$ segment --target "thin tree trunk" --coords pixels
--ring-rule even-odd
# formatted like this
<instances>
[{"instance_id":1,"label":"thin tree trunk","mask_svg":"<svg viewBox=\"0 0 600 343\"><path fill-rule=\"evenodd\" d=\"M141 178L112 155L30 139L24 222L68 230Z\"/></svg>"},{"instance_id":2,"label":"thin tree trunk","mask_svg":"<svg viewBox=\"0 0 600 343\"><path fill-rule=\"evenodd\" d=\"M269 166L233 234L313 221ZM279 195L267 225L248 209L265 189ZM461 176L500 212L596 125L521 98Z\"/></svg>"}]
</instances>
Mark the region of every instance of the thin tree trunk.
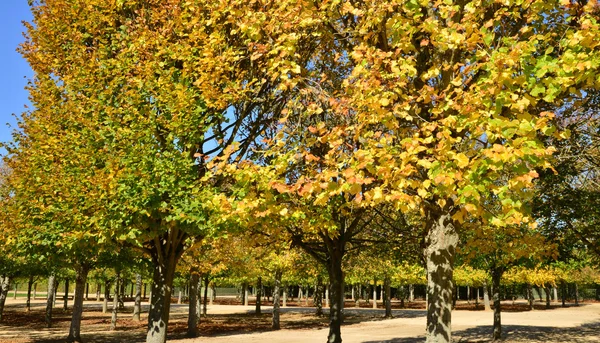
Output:
<instances>
[{"instance_id":1,"label":"thin tree trunk","mask_svg":"<svg viewBox=\"0 0 600 343\"><path fill-rule=\"evenodd\" d=\"M456 248L459 241L450 213L437 213L429 209L427 215L427 223L428 233L424 253L427 264L427 320L426 343L442 343L451 342L451 321L453 278L453 270Z\"/></svg>"},{"instance_id":2,"label":"thin tree trunk","mask_svg":"<svg viewBox=\"0 0 600 343\"><path fill-rule=\"evenodd\" d=\"M133 319L139 321L141 320L141 301L142 279L141 274L137 273L136 275L135 290L135 297L134 304Z\"/></svg>"},{"instance_id":3,"label":"thin tree trunk","mask_svg":"<svg viewBox=\"0 0 600 343\"><path fill-rule=\"evenodd\" d=\"M373 289L373 309L377 309L377 293L376 280L374 280Z\"/></svg>"},{"instance_id":4,"label":"thin tree trunk","mask_svg":"<svg viewBox=\"0 0 600 343\"><path fill-rule=\"evenodd\" d=\"M527 284L527 293L529 305L529 309L532 310L534 310L534 302L533 289L531 284Z\"/></svg>"},{"instance_id":5,"label":"thin tree trunk","mask_svg":"<svg viewBox=\"0 0 600 343\"><path fill-rule=\"evenodd\" d=\"M66 311L67 311L68 307L68 300L69 286L69 282L68 277L66 280L65 278L64 298L63 296L64 301L63 310Z\"/></svg>"},{"instance_id":6,"label":"thin tree trunk","mask_svg":"<svg viewBox=\"0 0 600 343\"><path fill-rule=\"evenodd\" d=\"M574 283L575 291L575 305L578 306L579 304L579 293L578 284L576 283Z\"/></svg>"},{"instance_id":7,"label":"thin tree trunk","mask_svg":"<svg viewBox=\"0 0 600 343\"><path fill-rule=\"evenodd\" d=\"M491 311L489 295L489 290L488 288L487 281L484 281L483 285L484 303L484 307L485 311Z\"/></svg>"},{"instance_id":8,"label":"thin tree trunk","mask_svg":"<svg viewBox=\"0 0 600 343\"><path fill-rule=\"evenodd\" d=\"M553 302L558 302L558 292L557 287L552 287L553 293Z\"/></svg>"},{"instance_id":9,"label":"thin tree trunk","mask_svg":"<svg viewBox=\"0 0 600 343\"><path fill-rule=\"evenodd\" d=\"M241 298L241 304L244 305L245 305L247 296L246 291L247 293L247 284L244 282L242 285L240 294Z\"/></svg>"},{"instance_id":10,"label":"thin tree trunk","mask_svg":"<svg viewBox=\"0 0 600 343\"><path fill-rule=\"evenodd\" d=\"M55 291L56 287L56 279L54 274L51 274L48 279L48 283L47 300L45 315L45 320L47 328L51 328L52 324L52 312L55 299L56 295Z\"/></svg>"},{"instance_id":11,"label":"thin tree trunk","mask_svg":"<svg viewBox=\"0 0 600 343\"><path fill-rule=\"evenodd\" d=\"M323 285L321 275L317 276L317 283L315 287L314 296L314 301L316 308L316 315L320 317L321 316L323 315L322 305Z\"/></svg>"},{"instance_id":12,"label":"thin tree trunk","mask_svg":"<svg viewBox=\"0 0 600 343\"><path fill-rule=\"evenodd\" d=\"M81 324L83 309L84 293L86 289L87 281L87 277L89 270L89 266L86 265L76 264L75 268L76 270L76 283L75 288L73 310L72 318L68 337L67 338L67 342L82 342L81 335Z\"/></svg>"},{"instance_id":13,"label":"thin tree trunk","mask_svg":"<svg viewBox=\"0 0 600 343\"><path fill-rule=\"evenodd\" d=\"M283 293L282 298L283 296L282 303L282 307L287 307L287 291L288 287L283 287Z\"/></svg>"},{"instance_id":14,"label":"thin tree trunk","mask_svg":"<svg viewBox=\"0 0 600 343\"><path fill-rule=\"evenodd\" d=\"M182 294L183 296L182 292L183 293L181 288L179 288L178 293L178 302L176 303L181 304L182 302Z\"/></svg>"},{"instance_id":15,"label":"thin tree trunk","mask_svg":"<svg viewBox=\"0 0 600 343\"><path fill-rule=\"evenodd\" d=\"M262 293L261 295L262 289L262 278L259 276L257 280L256 293L256 298L255 313L256 315L260 315L261 313L261 299Z\"/></svg>"},{"instance_id":16,"label":"thin tree trunk","mask_svg":"<svg viewBox=\"0 0 600 343\"><path fill-rule=\"evenodd\" d=\"M403 285L401 285L399 291L400 289L400 306L401 308L405 308L405 297L406 287Z\"/></svg>"},{"instance_id":17,"label":"thin tree trunk","mask_svg":"<svg viewBox=\"0 0 600 343\"><path fill-rule=\"evenodd\" d=\"M30 275L28 281L27 295L26 306L26 312L28 313L30 312L31 304L31 299L32 287L34 282L34 278L33 275Z\"/></svg>"},{"instance_id":18,"label":"thin tree trunk","mask_svg":"<svg viewBox=\"0 0 600 343\"><path fill-rule=\"evenodd\" d=\"M248 286L247 283L244 291L244 306L249 306L249 295Z\"/></svg>"},{"instance_id":19,"label":"thin tree trunk","mask_svg":"<svg viewBox=\"0 0 600 343\"><path fill-rule=\"evenodd\" d=\"M15 282L14 285L13 300L16 300L17 299L18 283Z\"/></svg>"},{"instance_id":20,"label":"thin tree trunk","mask_svg":"<svg viewBox=\"0 0 600 343\"><path fill-rule=\"evenodd\" d=\"M385 308L385 317L388 318L392 318L391 299L391 281L389 276L386 276L384 280Z\"/></svg>"},{"instance_id":21,"label":"thin tree trunk","mask_svg":"<svg viewBox=\"0 0 600 343\"><path fill-rule=\"evenodd\" d=\"M110 329L111 331L116 329L117 318L119 303L119 297L121 289L121 282L120 275L118 272L115 279L114 288L114 294L112 310L111 322Z\"/></svg>"},{"instance_id":22,"label":"thin tree trunk","mask_svg":"<svg viewBox=\"0 0 600 343\"><path fill-rule=\"evenodd\" d=\"M0 322L2 322L3 318L3 311L10 286L10 277L6 276L0 276Z\"/></svg>"},{"instance_id":23,"label":"thin tree trunk","mask_svg":"<svg viewBox=\"0 0 600 343\"><path fill-rule=\"evenodd\" d=\"M551 305L550 304L551 300L550 291L550 287L547 287L543 290L545 290L546 304L546 309L550 309Z\"/></svg>"},{"instance_id":24,"label":"thin tree trunk","mask_svg":"<svg viewBox=\"0 0 600 343\"><path fill-rule=\"evenodd\" d=\"M209 291L210 289L209 296L209 303L212 307L213 303L213 302L216 296L215 295L215 288L214 283L210 286Z\"/></svg>"},{"instance_id":25,"label":"thin tree trunk","mask_svg":"<svg viewBox=\"0 0 600 343\"><path fill-rule=\"evenodd\" d=\"M479 292L480 290L478 286L476 289L475 307L476 311L478 309L480 293Z\"/></svg>"},{"instance_id":26,"label":"thin tree trunk","mask_svg":"<svg viewBox=\"0 0 600 343\"><path fill-rule=\"evenodd\" d=\"M198 328L199 319L197 306L198 304L197 300L198 290L198 286L200 282L200 276L196 271L192 271L190 277L189 299L188 320L188 324L187 337L197 337L199 333Z\"/></svg>"},{"instance_id":27,"label":"thin tree trunk","mask_svg":"<svg viewBox=\"0 0 600 343\"><path fill-rule=\"evenodd\" d=\"M207 273L204 278L204 286L203 305L203 310L202 312L205 317L207 316L207 310L208 292L209 280L209 276Z\"/></svg>"},{"instance_id":28,"label":"thin tree trunk","mask_svg":"<svg viewBox=\"0 0 600 343\"><path fill-rule=\"evenodd\" d=\"M330 250L330 254L327 265L329 279L330 281L330 298L329 315L330 319L329 324L328 343L342 343L341 330L341 326L343 322L344 294L344 274L342 270L342 262L345 251L345 241L340 239L334 239L331 243L333 245Z\"/></svg>"},{"instance_id":29,"label":"thin tree trunk","mask_svg":"<svg viewBox=\"0 0 600 343\"><path fill-rule=\"evenodd\" d=\"M89 283L86 283L85 288L85 300L88 301L89 299Z\"/></svg>"},{"instance_id":30,"label":"thin tree trunk","mask_svg":"<svg viewBox=\"0 0 600 343\"><path fill-rule=\"evenodd\" d=\"M275 273L275 281L273 289L273 300L272 323L272 329L276 330L280 330L280 290L282 274L281 270L277 270Z\"/></svg>"},{"instance_id":31,"label":"thin tree trunk","mask_svg":"<svg viewBox=\"0 0 600 343\"><path fill-rule=\"evenodd\" d=\"M329 307L329 285L327 285L325 289L325 306L328 307Z\"/></svg>"},{"instance_id":32,"label":"thin tree trunk","mask_svg":"<svg viewBox=\"0 0 600 343\"><path fill-rule=\"evenodd\" d=\"M104 295L102 311L103 313L107 313L108 311L108 303L110 295L110 283L107 279L105 282Z\"/></svg>"},{"instance_id":33,"label":"thin tree trunk","mask_svg":"<svg viewBox=\"0 0 600 343\"><path fill-rule=\"evenodd\" d=\"M144 299L146 299L147 289L147 283L143 283L143 288L142 299L146 300Z\"/></svg>"},{"instance_id":34,"label":"thin tree trunk","mask_svg":"<svg viewBox=\"0 0 600 343\"><path fill-rule=\"evenodd\" d=\"M567 287L565 282L563 280L561 283L561 295L562 307L566 307L566 299Z\"/></svg>"},{"instance_id":35,"label":"thin tree trunk","mask_svg":"<svg viewBox=\"0 0 600 343\"><path fill-rule=\"evenodd\" d=\"M409 286L409 302L413 302L414 300L414 286L415 285L411 284Z\"/></svg>"},{"instance_id":36,"label":"thin tree trunk","mask_svg":"<svg viewBox=\"0 0 600 343\"><path fill-rule=\"evenodd\" d=\"M96 290L96 301L99 302L101 301L101 283L98 282L96 286L97 287Z\"/></svg>"},{"instance_id":37,"label":"thin tree trunk","mask_svg":"<svg viewBox=\"0 0 600 343\"><path fill-rule=\"evenodd\" d=\"M466 287L467 289L467 303L470 304L471 298L470 290L470 286L467 285Z\"/></svg>"},{"instance_id":38,"label":"thin tree trunk","mask_svg":"<svg viewBox=\"0 0 600 343\"><path fill-rule=\"evenodd\" d=\"M501 318L501 311L500 288L500 283L503 272L503 269L497 267L492 270L493 294L494 307L493 338L495 340L500 340L502 335Z\"/></svg>"}]
</instances>

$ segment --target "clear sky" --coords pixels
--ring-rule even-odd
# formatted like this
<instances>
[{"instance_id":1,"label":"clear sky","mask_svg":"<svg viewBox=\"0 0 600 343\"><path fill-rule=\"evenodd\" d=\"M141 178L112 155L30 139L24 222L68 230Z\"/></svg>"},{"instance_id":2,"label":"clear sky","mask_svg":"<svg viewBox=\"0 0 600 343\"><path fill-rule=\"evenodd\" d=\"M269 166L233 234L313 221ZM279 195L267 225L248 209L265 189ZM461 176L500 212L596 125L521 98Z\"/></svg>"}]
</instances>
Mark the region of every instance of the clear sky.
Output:
<instances>
[{"instance_id":1,"label":"clear sky","mask_svg":"<svg viewBox=\"0 0 600 343\"><path fill-rule=\"evenodd\" d=\"M7 123L16 128L16 121L12 113L19 115L25 110L24 106L29 103L28 98L28 94L24 88L26 86L28 79L32 77L32 72L27 63L16 50L18 44L24 41L22 33L24 29L22 21L31 21L31 14L26 0L0 0L0 63L3 67L3 72L0 78L0 141L5 142L11 140L11 128L7 126ZM0 149L0 154L4 154L6 150Z\"/></svg>"}]
</instances>

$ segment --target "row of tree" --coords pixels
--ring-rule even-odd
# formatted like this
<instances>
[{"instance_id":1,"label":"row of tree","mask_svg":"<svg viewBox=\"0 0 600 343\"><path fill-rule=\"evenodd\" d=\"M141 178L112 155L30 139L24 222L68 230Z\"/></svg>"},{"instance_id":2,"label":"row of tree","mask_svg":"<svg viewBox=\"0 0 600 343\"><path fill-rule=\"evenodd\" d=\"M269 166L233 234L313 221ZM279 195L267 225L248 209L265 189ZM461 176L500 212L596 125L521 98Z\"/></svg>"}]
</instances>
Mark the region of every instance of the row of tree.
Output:
<instances>
[{"instance_id":1,"label":"row of tree","mask_svg":"<svg viewBox=\"0 0 600 343\"><path fill-rule=\"evenodd\" d=\"M325 267L330 286L330 328L327 342L340 343L345 284L344 265L354 251L364 252L390 266L396 261L423 264L427 275L427 342L450 342L454 266L459 248L468 259L491 273L496 309L494 337L500 338L500 280L509 267L536 256L569 258L574 251L598 251L597 210L597 113L600 59L599 8L595 1L518 0L514 1L327 1L97 0L32 0L33 23L27 23L26 40L19 49L35 72L28 88L33 108L24 113L4 161L0 225L7 250L1 258L27 258L54 266L64 263L76 270L75 306L69 341L80 341L80 323L84 288L90 270L150 258L153 271L147 343L163 343L166 339L173 283L178 265L185 265L198 281L210 250L205 241L222 238L238 249L266 247L245 258L268 261L277 281L298 248ZM244 264L234 254L221 265Z\"/></svg>"}]
</instances>

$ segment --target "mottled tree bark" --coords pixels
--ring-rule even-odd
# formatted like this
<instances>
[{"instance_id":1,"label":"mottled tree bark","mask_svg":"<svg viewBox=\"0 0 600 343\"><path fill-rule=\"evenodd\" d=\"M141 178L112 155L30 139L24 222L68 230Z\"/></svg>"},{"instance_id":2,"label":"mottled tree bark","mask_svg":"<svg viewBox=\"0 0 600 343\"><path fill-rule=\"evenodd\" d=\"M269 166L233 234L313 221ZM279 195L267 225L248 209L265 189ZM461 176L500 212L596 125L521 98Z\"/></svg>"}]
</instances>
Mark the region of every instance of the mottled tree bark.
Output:
<instances>
[{"instance_id":1,"label":"mottled tree bark","mask_svg":"<svg viewBox=\"0 0 600 343\"><path fill-rule=\"evenodd\" d=\"M135 290L134 308L133 315L133 319L138 321L141 320L141 297L142 283L142 279L141 274L137 273L136 275Z\"/></svg>"},{"instance_id":2,"label":"mottled tree bark","mask_svg":"<svg viewBox=\"0 0 600 343\"><path fill-rule=\"evenodd\" d=\"M273 291L273 300L272 323L272 329L276 330L280 330L280 293L282 273L280 269L275 272L275 277Z\"/></svg>"},{"instance_id":3,"label":"mottled tree bark","mask_svg":"<svg viewBox=\"0 0 600 343\"><path fill-rule=\"evenodd\" d=\"M485 280L483 285L484 301L484 307L485 311L491 311L489 295L488 285L486 281Z\"/></svg>"},{"instance_id":4,"label":"mottled tree bark","mask_svg":"<svg viewBox=\"0 0 600 343\"><path fill-rule=\"evenodd\" d=\"M314 301L316 309L316 315L320 317L321 316L323 315L323 308L322 303L323 287L322 280L321 275L317 276L317 282L315 286L314 295Z\"/></svg>"},{"instance_id":5,"label":"mottled tree bark","mask_svg":"<svg viewBox=\"0 0 600 343\"><path fill-rule=\"evenodd\" d=\"M56 279L54 274L51 274L48 279L48 284L47 301L45 315L45 320L47 328L51 328L52 324L52 312L56 294L55 290L57 285Z\"/></svg>"},{"instance_id":6,"label":"mottled tree bark","mask_svg":"<svg viewBox=\"0 0 600 343\"><path fill-rule=\"evenodd\" d=\"M392 318L391 299L391 281L389 276L386 276L384 280L384 288L385 300L384 298L385 304L385 317L388 318Z\"/></svg>"},{"instance_id":7,"label":"mottled tree bark","mask_svg":"<svg viewBox=\"0 0 600 343\"><path fill-rule=\"evenodd\" d=\"M2 322L3 316L3 311L5 304L6 298L7 298L10 285L10 277L3 275L4 276L0 276L0 322Z\"/></svg>"},{"instance_id":8,"label":"mottled tree bark","mask_svg":"<svg viewBox=\"0 0 600 343\"><path fill-rule=\"evenodd\" d=\"M152 242L149 248L154 266L152 290L152 295L148 317L148 325L147 330L146 343L165 343L167 338L167 330L169 319L171 300L173 282L176 266L184 250L184 242L188 235L176 227L170 227L168 231L161 237L156 237Z\"/></svg>"},{"instance_id":9,"label":"mottled tree bark","mask_svg":"<svg viewBox=\"0 0 600 343\"><path fill-rule=\"evenodd\" d=\"M34 282L34 278L33 275L30 275L28 281L27 293L26 304L26 312L28 313L30 312L31 302L32 287Z\"/></svg>"},{"instance_id":10,"label":"mottled tree bark","mask_svg":"<svg viewBox=\"0 0 600 343\"><path fill-rule=\"evenodd\" d=\"M256 293L256 294L255 314L260 316L261 312L261 307L262 287L262 278L260 277L259 276L257 280Z\"/></svg>"},{"instance_id":11,"label":"mottled tree bark","mask_svg":"<svg viewBox=\"0 0 600 343\"><path fill-rule=\"evenodd\" d=\"M197 298L198 294L198 286L200 281L200 277L198 273L192 270L190 277L189 299L188 318L188 324L187 337L197 337L199 333L198 328L199 319L197 306L198 304Z\"/></svg>"},{"instance_id":12,"label":"mottled tree bark","mask_svg":"<svg viewBox=\"0 0 600 343\"><path fill-rule=\"evenodd\" d=\"M121 288L120 286L122 281L121 281L119 272L117 273L114 284L114 293L112 311L110 330L115 330L116 328L117 319L119 303L119 300Z\"/></svg>"},{"instance_id":13,"label":"mottled tree bark","mask_svg":"<svg viewBox=\"0 0 600 343\"><path fill-rule=\"evenodd\" d=\"M207 310L208 292L209 280L209 276L207 273L204 278L204 285L203 304L203 308L202 312L203 316L207 317Z\"/></svg>"},{"instance_id":14,"label":"mottled tree bark","mask_svg":"<svg viewBox=\"0 0 600 343\"><path fill-rule=\"evenodd\" d=\"M110 281L106 280L105 282L104 295L102 310L103 313L107 313L108 311L108 303L110 296Z\"/></svg>"},{"instance_id":15,"label":"mottled tree bark","mask_svg":"<svg viewBox=\"0 0 600 343\"><path fill-rule=\"evenodd\" d=\"M73 311L69 334L67 338L67 342L82 342L81 335L81 322L83 310L83 305L85 289L87 282L87 277L90 267L86 265L80 264L76 264L75 268L76 272L76 283L74 297Z\"/></svg>"},{"instance_id":16,"label":"mottled tree bark","mask_svg":"<svg viewBox=\"0 0 600 343\"><path fill-rule=\"evenodd\" d=\"M65 280L64 297L63 298L64 302L63 307L63 311L67 311L68 307L68 303L69 285L69 280L68 278L66 279Z\"/></svg>"},{"instance_id":17,"label":"mottled tree bark","mask_svg":"<svg viewBox=\"0 0 600 343\"><path fill-rule=\"evenodd\" d=\"M533 289L531 284L527 284L527 292L529 307L530 310L534 310L534 302Z\"/></svg>"},{"instance_id":18,"label":"mottled tree bark","mask_svg":"<svg viewBox=\"0 0 600 343\"><path fill-rule=\"evenodd\" d=\"M427 320L426 343L446 343L451 342L451 322L453 279L453 270L456 248L460 240L450 214L429 209L427 213L427 222L428 234L426 238L426 247L424 251L424 256L427 263Z\"/></svg>"},{"instance_id":19,"label":"mottled tree bark","mask_svg":"<svg viewBox=\"0 0 600 343\"><path fill-rule=\"evenodd\" d=\"M502 275L504 271L502 268L497 267L492 270L493 293L494 309L493 334L493 340L500 340L502 335L501 318L501 310L500 287L500 283Z\"/></svg>"},{"instance_id":20,"label":"mottled tree bark","mask_svg":"<svg viewBox=\"0 0 600 343\"><path fill-rule=\"evenodd\" d=\"M341 326L343 322L344 297L344 274L342 270L342 261L345 251L345 242L342 240L332 240L330 248L330 252L327 266L330 283L330 301L329 312L330 320L328 338L327 343L342 343L341 332Z\"/></svg>"}]
</instances>

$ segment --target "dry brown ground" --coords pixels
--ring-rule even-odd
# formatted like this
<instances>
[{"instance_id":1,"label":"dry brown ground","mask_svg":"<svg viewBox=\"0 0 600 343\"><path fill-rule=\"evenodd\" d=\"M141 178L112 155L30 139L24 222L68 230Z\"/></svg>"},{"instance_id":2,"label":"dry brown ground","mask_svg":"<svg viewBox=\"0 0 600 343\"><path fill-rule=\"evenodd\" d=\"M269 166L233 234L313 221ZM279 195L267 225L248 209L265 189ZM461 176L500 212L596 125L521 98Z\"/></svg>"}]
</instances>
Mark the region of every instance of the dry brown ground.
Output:
<instances>
[{"instance_id":1,"label":"dry brown ground","mask_svg":"<svg viewBox=\"0 0 600 343\"><path fill-rule=\"evenodd\" d=\"M282 331L272 331L270 327L271 314L268 306L264 307L265 314L258 316L253 313L254 306L233 305L235 300L224 300L208 308L209 315L200 322L201 337L194 339L185 338L187 323L187 306L173 304L169 332L169 342L186 343L238 343L266 342L307 343L325 341L327 333L327 317L318 318L313 315L314 308L301 307L304 303L289 302L288 308L282 308ZM503 326L506 342L600 342L600 304L587 304L562 308L555 304L547 311L540 302L534 311L526 311L526 304L521 302L514 304L507 302L504 306L508 311L503 314ZM377 342L396 343L422 342L425 324L424 302L407 303L409 309L399 309L399 303L394 303L394 319L383 319L383 309L374 310L367 304L362 304L361 308L355 308L352 302L346 302L346 319L342 334L345 343L373 343ZM64 342L70 323L70 312L54 309L54 328L46 329L43 317L44 301L36 300L31 313L25 313L23 300L8 299L5 311L5 320L0 326L0 343L41 343ZM145 342L145 316L140 322L131 320L131 302L119 315L117 331L109 331L110 313L102 314L100 302L86 302L81 336L89 343L100 342L114 343L121 342ZM460 302L453 314L453 334L456 342L487 342L491 333L492 313L484 311L482 305L476 310L474 304Z\"/></svg>"}]
</instances>

